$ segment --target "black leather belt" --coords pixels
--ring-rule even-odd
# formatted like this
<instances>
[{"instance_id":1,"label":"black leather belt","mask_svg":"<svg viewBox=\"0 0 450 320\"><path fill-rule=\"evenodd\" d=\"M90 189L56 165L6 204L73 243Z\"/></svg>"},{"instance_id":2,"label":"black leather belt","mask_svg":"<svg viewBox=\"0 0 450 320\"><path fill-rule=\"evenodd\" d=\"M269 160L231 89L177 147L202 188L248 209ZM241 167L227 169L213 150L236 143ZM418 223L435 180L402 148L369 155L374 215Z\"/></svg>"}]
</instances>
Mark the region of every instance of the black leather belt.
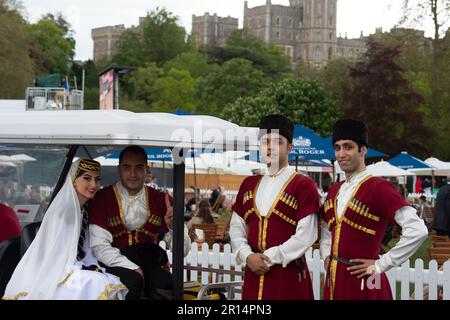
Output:
<instances>
[{"instance_id":1,"label":"black leather belt","mask_svg":"<svg viewBox=\"0 0 450 320\"><path fill-rule=\"evenodd\" d=\"M331 256L329 257L333 260L335 260L344 264L352 266L357 265L362 263L356 262L351 262L350 260L343 258L342 258L338 256Z\"/></svg>"}]
</instances>

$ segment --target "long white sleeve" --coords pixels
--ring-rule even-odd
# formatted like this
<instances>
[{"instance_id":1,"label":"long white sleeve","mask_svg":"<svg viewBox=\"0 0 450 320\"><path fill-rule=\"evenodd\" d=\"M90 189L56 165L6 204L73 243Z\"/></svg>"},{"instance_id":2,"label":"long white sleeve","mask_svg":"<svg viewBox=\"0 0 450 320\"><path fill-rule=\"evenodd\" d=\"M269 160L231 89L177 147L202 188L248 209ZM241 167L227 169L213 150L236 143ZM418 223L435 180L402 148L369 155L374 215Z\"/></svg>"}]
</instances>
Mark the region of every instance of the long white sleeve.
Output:
<instances>
[{"instance_id":1,"label":"long white sleeve","mask_svg":"<svg viewBox=\"0 0 450 320\"><path fill-rule=\"evenodd\" d=\"M183 247L184 257L186 257L190 250L191 246L191 240L189 236L187 227L184 224L184 243ZM165 234L163 241L165 241L167 246L167 248L171 250L173 246L172 239L173 241L173 232L171 228L170 231Z\"/></svg>"},{"instance_id":2,"label":"long white sleeve","mask_svg":"<svg viewBox=\"0 0 450 320\"><path fill-rule=\"evenodd\" d=\"M395 212L395 220L402 230L402 233L398 242L395 246L375 262L375 269L377 273L387 272L390 268L399 266L411 256L420 246L428 236L428 231L422 219L419 218L416 213L416 209L409 206L404 206Z\"/></svg>"},{"instance_id":3,"label":"long white sleeve","mask_svg":"<svg viewBox=\"0 0 450 320\"><path fill-rule=\"evenodd\" d=\"M332 235L331 233L328 229L327 224L326 222L322 220L321 223L321 237L319 243L320 241L320 255L323 260L331 254L331 243Z\"/></svg>"},{"instance_id":4,"label":"long white sleeve","mask_svg":"<svg viewBox=\"0 0 450 320\"><path fill-rule=\"evenodd\" d=\"M126 256L122 255L119 249L112 246L113 237L110 232L103 228L95 224L90 224L89 227L90 241L90 245L93 253L96 258L101 262L110 267L121 267L129 269L134 270L139 268L139 266L130 261Z\"/></svg>"},{"instance_id":5,"label":"long white sleeve","mask_svg":"<svg viewBox=\"0 0 450 320\"><path fill-rule=\"evenodd\" d=\"M292 261L302 256L313 244L317 239L317 214L313 213L302 219L298 222L295 234L282 244L277 246L272 247L264 251L264 253L270 260L269 266L276 264L280 264L284 267Z\"/></svg>"},{"instance_id":6,"label":"long white sleeve","mask_svg":"<svg viewBox=\"0 0 450 320\"><path fill-rule=\"evenodd\" d=\"M252 252L252 250L248 243L247 238L247 230L245 222L239 215L233 212L230 224L229 232L232 249L236 257L236 262L239 264L245 263L248 257Z\"/></svg>"}]
</instances>

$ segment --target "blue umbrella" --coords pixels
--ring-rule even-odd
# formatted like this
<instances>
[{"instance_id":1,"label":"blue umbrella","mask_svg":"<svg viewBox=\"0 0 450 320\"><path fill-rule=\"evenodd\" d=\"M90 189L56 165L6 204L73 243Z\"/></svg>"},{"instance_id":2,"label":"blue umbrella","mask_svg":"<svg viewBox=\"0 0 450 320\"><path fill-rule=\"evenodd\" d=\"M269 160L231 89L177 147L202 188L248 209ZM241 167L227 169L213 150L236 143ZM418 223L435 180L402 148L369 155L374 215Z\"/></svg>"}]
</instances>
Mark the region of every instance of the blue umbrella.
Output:
<instances>
[{"instance_id":1,"label":"blue umbrella","mask_svg":"<svg viewBox=\"0 0 450 320\"><path fill-rule=\"evenodd\" d=\"M315 133L312 130L297 124L294 128L293 149L289 156L289 159L302 159L311 160L330 159L334 157L334 151L330 143L328 145L326 140Z\"/></svg>"},{"instance_id":2,"label":"blue umbrella","mask_svg":"<svg viewBox=\"0 0 450 320\"><path fill-rule=\"evenodd\" d=\"M171 113L173 114L182 116L187 115L192 115L192 112L187 111L179 109L178 109L173 112Z\"/></svg>"},{"instance_id":3,"label":"blue umbrella","mask_svg":"<svg viewBox=\"0 0 450 320\"><path fill-rule=\"evenodd\" d=\"M366 155L366 158L385 157L387 157L387 154L385 154L374 149L370 148L368 148L368 151ZM328 145L332 148L332 136L331 136L324 138L324 139ZM333 150L333 155L331 159L335 159L334 152Z\"/></svg>"},{"instance_id":4,"label":"blue umbrella","mask_svg":"<svg viewBox=\"0 0 450 320\"><path fill-rule=\"evenodd\" d=\"M402 169L423 169L432 168L432 167L423 161L411 155L410 155L406 152L401 152L401 153L390 159L387 161L391 164Z\"/></svg>"}]
</instances>

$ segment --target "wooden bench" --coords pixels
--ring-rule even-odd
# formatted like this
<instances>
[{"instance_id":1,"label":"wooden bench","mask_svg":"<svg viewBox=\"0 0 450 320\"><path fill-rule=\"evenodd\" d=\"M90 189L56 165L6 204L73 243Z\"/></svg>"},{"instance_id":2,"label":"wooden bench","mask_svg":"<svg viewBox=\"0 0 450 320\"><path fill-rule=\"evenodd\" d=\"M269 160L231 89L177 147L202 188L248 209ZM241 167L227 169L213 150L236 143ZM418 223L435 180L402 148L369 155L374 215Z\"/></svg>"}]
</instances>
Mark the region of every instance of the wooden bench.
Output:
<instances>
[{"instance_id":1,"label":"wooden bench","mask_svg":"<svg viewBox=\"0 0 450 320\"><path fill-rule=\"evenodd\" d=\"M215 243L216 239L218 224L216 223L213 223L209 224L193 224L191 228L193 230L197 229L202 230L203 230L204 234L204 237L203 242L206 242L210 248L211 248L214 243Z\"/></svg>"},{"instance_id":2,"label":"wooden bench","mask_svg":"<svg viewBox=\"0 0 450 320\"><path fill-rule=\"evenodd\" d=\"M434 242L432 245L433 248L449 248L450 250L450 242Z\"/></svg>"},{"instance_id":3,"label":"wooden bench","mask_svg":"<svg viewBox=\"0 0 450 320\"><path fill-rule=\"evenodd\" d=\"M230 222L231 219L225 219L227 220L221 219L215 219L215 222L217 225L216 240L219 241L223 241L225 236L229 230Z\"/></svg>"},{"instance_id":4,"label":"wooden bench","mask_svg":"<svg viewBox=\"0 0 450 320\"><path fill-rule=\"evenodd\" d=\"M433 246L428 248L428 253L430 261L431 260L436 260L437 263L440 268L446 261L450 259L450 247L433 247Z\"/></svg>"},{"instance_id":5,"label":"wooden bench","mask_svg":"<svg viewBox=\"0 0 450 320\"><path fill-rule=\"evenodd\" d=\"M449 242L450 244L450 240L449 237L445 236L432 235L432 241L433 243L442 242Z\"/></svg>"}]
</instances>

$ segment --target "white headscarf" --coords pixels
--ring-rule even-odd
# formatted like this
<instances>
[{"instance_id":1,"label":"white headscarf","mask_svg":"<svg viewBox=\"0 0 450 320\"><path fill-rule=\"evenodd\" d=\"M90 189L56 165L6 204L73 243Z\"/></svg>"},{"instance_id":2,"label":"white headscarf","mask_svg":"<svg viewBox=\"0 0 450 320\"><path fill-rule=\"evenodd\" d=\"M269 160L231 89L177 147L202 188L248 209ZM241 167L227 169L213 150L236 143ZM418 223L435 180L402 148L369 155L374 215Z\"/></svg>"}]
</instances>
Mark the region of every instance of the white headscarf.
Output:
<instances>
[{"instance_id":1,"label":"white headscarf","mask_svg":"<svg viewBox=\"0 0 450 320\"><path fill-rule=\"evenodd\" d=\"M78 243L82 219L80 204L73 183L78 170L79 160L74 162L63 186L47 210L37 235L16 268L6 288L4 298L9 299L22 299L41 300L52 299L58 284L67 276L68 267L74 265L76 261Z\"/></svg>"}]
</instances>

